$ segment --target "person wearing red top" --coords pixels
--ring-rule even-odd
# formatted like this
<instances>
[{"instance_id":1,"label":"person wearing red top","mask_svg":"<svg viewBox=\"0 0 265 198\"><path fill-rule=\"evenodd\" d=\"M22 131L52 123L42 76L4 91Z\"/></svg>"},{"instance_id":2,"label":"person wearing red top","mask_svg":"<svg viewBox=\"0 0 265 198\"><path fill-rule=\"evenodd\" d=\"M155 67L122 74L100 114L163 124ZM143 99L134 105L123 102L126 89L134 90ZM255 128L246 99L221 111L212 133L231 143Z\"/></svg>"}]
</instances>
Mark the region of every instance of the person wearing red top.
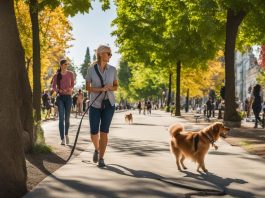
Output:
<instances>
[{"instance_id":1,"label":"person wearing red top","mask_svg":"<svg viewBox=\"0 0 265 198\"><path fill-rule=\"evenodd\" d=\"M82 116L83 104L84 95L83 94L81 89L79 89L77 96L77 104L76 117L77 115L77 114L81 116Z\"/></svg>"},{"instance_id":2,"label":"person wearing red top","mask_svg":"<svg viewBox=\"0 0 265 198\"><path fill-rule=\"evenodd\" d=\"M74 85L74 75L72 71L67 70L68 66L68 61L64 59L60 61L60 67L55 75L54 74L52 85L53 85L53 89L57 94L57 101L59 113L59 128L61 140L61 145L69 144L68 129L69 131L70 121L70 113L72 104L72 100L71 96L73 91Z\"/></svg>"}]
</instances>

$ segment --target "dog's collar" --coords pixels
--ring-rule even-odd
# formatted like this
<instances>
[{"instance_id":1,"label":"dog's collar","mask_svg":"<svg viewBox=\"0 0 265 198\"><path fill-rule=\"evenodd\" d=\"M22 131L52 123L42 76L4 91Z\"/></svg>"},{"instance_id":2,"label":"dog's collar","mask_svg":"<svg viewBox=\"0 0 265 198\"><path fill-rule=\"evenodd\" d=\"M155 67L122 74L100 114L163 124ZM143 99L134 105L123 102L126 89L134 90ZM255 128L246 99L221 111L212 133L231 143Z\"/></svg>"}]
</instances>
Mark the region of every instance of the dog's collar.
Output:
<instances>
[{"instance_id":1,"label":"dog's collar","mask_svg":"<svg viewBox=\"0 0 265 198\"><path fill-rule=\"evenodd\" d=\"M210 142L210 143L214 144L215 142L214 138L207 133L205 133L205 134Z\"/></svg>"},{"instance_id":2,"label":"dog's collar","mask_svg":"<svg viewBox=\"0 0 265 198\"><path fill-rule=\"evenodd\" d=\"M202 134L204 134L212 145L215 149L216 151L218 148L218 146L214 143L216 142L213 137L214 136L212 136L207 133L206 134L203 130Z\"/></svg>"},{"instance_id":3,"label":"dog's collar","mask_svg":"<svg viewBox=\"0 0 265 198\"><path fill-rule=\"evenodd\" d=\"M203 131L202 133L204 134L212 145L214 145L215 141L214 138L207 133L206 133Z\"/></svg>"}]
</instances>

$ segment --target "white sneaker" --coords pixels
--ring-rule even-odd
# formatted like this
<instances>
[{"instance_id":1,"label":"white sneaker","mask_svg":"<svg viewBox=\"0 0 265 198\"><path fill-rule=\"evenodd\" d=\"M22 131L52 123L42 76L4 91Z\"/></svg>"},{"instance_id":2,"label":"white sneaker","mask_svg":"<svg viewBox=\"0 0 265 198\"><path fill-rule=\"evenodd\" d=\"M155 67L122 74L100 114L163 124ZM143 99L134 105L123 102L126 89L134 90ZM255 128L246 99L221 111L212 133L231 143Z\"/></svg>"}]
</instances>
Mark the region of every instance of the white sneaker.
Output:
<instances>
[{"instance_id":1,"label":"white sneaker","mask_svg":"<svg viewBox=\"0 0 265 198\"><path fill-rule=\"evenodd\" d=\"M68 135L65 136L66 142L67 146L69 143L69 139Z\"/></svg>"},{"instance_id":2,"label":"white sneaker","mask_svg":"<svg viewBox=\"0 0 265 198\"><path fill-rule=\"evenodd\" d=\"M61 145L65 145L65 139L63 139L61 143Z\"/></svg>"}]
</instances>

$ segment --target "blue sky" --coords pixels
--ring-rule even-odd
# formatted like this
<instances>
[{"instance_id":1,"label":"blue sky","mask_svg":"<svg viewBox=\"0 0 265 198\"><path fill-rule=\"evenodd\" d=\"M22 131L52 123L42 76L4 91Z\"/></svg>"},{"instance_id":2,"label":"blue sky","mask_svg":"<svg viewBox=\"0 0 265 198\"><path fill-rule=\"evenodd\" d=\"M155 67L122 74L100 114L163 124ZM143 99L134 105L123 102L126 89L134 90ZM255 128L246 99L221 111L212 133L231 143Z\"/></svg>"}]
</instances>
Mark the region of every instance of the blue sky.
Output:
<instances>
[{"instance_id":1,"label":"blue sky","mask_svg":"<svg viewBox=\"0 0 265 198\"><path fill-rule=\"evenodd\" d=\"M116 18L116 7L112 4L111 9L104 11L101 10L101 4L97 1L92 3L93 9L89 14L79 14L74 17L69 19L72 25L73 29L72 33L75 40L70 43L74 46L68 50L68 55L74 62L74 64L78 66L82 64L85 56L86 49L88 46L90 50L91 60L94 54L94 50L101 44L107 44L111 47L113 55L109 63L110 64L116 67L119 61L120 56L117 52L118 48L114 45L115 37L111 37L111 32L113 31L113 27L111 25L112 20ZM77 86L81 86L84 82L84 81L81 75L78 75L77 80Z\"/></svg>"}]
</instances>

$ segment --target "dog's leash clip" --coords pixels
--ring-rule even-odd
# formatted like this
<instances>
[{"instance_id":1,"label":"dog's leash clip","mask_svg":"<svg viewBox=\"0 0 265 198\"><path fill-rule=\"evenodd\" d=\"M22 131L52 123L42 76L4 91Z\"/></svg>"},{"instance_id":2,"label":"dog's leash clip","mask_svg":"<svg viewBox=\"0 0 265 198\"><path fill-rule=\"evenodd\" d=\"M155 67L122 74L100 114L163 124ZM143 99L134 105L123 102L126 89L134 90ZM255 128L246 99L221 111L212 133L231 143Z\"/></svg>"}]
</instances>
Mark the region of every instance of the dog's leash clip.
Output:
<instances>
[{"instance_id":1,"label":"dog's leash clip","mask_svg":"<svg viewBox=\"0 0 265 198\"><path fill-rule=\"evenodd\" d=\"M214 150L218 150L218 146L217 145L213 143L212 146L216 149Z\"/></svg>"}]
</instances>

